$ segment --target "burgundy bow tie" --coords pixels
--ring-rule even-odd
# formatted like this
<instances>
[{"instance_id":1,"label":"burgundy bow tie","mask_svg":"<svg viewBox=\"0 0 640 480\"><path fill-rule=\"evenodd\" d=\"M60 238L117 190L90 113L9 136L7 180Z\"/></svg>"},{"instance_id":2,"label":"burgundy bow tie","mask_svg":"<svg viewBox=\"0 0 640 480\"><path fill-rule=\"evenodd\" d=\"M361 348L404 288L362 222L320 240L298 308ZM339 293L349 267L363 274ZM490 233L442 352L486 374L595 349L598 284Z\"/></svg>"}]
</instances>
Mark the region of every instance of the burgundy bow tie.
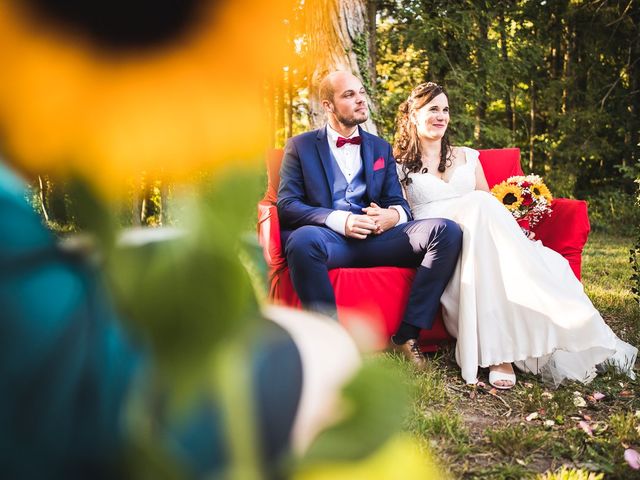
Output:
<instances>
[{"instance_id":1,"label":"burgundy bow tie","mask_svg":"<svg viewBox=\"0 0 640 480\"><path fill-rule=\"evenodd\" d=\"M359 145L361 144L361 137L359 136L349 138L339 137L338 138L336 142L336 146L339 148L343 147L346 143L350 144Z\"/></svg>"}]
</instances>

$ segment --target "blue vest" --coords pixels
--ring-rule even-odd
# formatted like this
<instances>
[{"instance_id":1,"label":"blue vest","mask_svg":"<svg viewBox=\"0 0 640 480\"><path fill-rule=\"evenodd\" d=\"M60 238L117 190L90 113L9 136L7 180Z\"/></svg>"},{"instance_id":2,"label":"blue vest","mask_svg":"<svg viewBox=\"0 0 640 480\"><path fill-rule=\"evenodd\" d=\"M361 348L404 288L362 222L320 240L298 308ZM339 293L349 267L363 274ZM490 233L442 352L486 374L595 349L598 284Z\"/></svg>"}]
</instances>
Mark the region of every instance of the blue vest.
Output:
<instances>
[{"instance_id":1,"label":"blue vest","mask_svg":"<svg viewBox=\"0 0 640 480\"><path fill-rule=\"evenodd\" d=\"M350 183L348 183L337 162L331 153L334 180L333 187L333 209L338 210L350 211L355 214L362 214L362 208L369 206L366 197L366 183L364 171L362 164Z\"/></svg>"}]
</instances>

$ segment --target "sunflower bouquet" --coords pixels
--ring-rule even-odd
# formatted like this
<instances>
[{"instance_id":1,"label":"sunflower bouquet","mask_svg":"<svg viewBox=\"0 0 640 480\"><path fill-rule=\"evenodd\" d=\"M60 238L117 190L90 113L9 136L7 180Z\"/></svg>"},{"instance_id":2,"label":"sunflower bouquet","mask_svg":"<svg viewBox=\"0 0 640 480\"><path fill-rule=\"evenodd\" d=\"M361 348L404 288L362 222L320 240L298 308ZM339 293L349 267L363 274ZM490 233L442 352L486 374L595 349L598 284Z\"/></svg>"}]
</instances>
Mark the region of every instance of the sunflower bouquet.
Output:
<instances>
[{"instance_id":1,"label":"sunflower bouquet","mask_svg":"<svg viewBox=\"0 0 640 480\"><path fill-rule=\"evenodd\" d=\"M513 176L502 182L496 185L491 189L491 193L509 210L521 227L527 230L534 227L544 216L551 214L551 203L553 199L552 195L548 188L543 182L541 177L537 175L527 175L525 176Z\"/></svg>"}]
</instances>

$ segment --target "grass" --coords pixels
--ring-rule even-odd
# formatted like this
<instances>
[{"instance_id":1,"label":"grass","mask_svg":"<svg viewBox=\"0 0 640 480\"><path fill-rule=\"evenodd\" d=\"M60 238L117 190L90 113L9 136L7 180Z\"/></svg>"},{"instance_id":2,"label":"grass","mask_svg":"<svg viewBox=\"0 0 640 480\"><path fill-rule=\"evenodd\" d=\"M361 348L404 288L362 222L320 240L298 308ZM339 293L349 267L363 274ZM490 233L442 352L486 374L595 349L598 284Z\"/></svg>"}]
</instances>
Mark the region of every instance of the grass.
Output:
<instances>
[{"instance_id":1,"label":"grass","mask_svg":"<svg viewBox=\"0 0 640 480\"><path fill-rule=\"evenodd\" d=\"M404 428L419 437L439 461L444 474L453 478L512 479L528 478L548 480L640 479L640 471L632 470L622 457L626 448L640 449L640 383L610 370L603 372L590 384L568 383L557 389L549 388L535 376L520 374L517 386L511 391L503 392L480 386L468 386L461 380L451 346L430 358L429 366L425 372L416 373L400 358L394 357L405 379L414 389L412 409ZM634 242L631 238L594 233L587 244L583 257L583 282L590 297L607 322L621 338L636 345L640 344L640 309L630 292L629 279L631 272L628 262L628 250Z\"/></svg>"}]
</instances>

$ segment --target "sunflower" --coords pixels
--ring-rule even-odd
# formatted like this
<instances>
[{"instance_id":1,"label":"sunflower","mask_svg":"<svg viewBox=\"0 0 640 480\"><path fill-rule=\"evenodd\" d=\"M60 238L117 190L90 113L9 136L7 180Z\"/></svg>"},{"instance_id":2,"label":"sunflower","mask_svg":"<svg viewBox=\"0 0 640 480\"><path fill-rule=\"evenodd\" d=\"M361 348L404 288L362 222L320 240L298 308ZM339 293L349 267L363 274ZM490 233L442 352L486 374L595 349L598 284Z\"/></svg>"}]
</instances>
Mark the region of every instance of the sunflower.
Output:
<instances>
[{"instance_id":1,"label":"sunflower","mask_svg":"<svg viewBox=\"0 0 640 480\"><path fill-rule=\"evenodd\" d=\"M544 199L549 206L553 199L553 197L550 191L546 185L541 181L531 185L530 188L531 194L539 201Z\"/></svg>"},{"instance_id":2,"label":"sunflower","mask_svg":"<svg viewBox=\"0 0 640 480\"><path fill-rule=\"evenodd\" d=\"M158 179L186 180L203 171L212 172L230 166L252 165L266 146L266 122L262 121L263 80L286 62L287 48L283 20L290 12L291 0L267 2L218 0L144 1L107 0L59 2L48 0L6 0L0 3L0 145L5 157L28 172L81 175L107 194L124 193L131 180L143 173Z\"/></svg>"},{"instance_id":3,"label":"sunflower","mask_svg":"<svg viewBox=\"0 0 640 480\"><path fill-rule=\"evenodd\" d=\"M494 186L491 191L494 196L510 211L516 211L521 205L523 201L522 190L518 185L503 182Z\"/></svg>"}]
</instances>

